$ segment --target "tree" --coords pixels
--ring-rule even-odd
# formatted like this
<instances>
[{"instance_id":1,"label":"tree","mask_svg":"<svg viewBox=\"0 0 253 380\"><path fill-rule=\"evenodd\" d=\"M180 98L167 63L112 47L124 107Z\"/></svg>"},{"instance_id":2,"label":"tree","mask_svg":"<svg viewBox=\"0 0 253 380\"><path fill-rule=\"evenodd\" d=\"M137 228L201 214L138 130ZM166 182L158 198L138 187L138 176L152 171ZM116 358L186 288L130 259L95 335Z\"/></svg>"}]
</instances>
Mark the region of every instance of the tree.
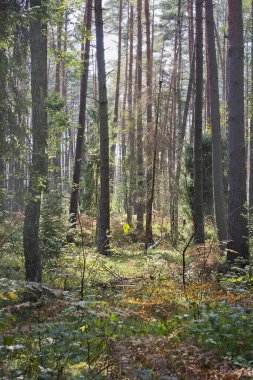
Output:
<instances>
[{"instance_id":1,"label":"tree","mask_svg":"<svg viewBox=\"0 0 253 380\"><path fill-rule=\"evenodd\" d=\"M129 30L129 60L128 83L128 126L129 134L128 132L129 148L129 154L128 152L129 160L129 191L127 213L127 220L130 226L132 226L132 218L134 206L134 197L136 189L136 174L135 165L136 161L135 142L135 131L133 111L133 60L134 62L133 53L133 48L134 16L133 6L134 5L130 4Z\"/></svg>"},{"instance_id":2,"label":"tree","mask_svg":"<svg viewBox=\"0 0 253 380\"><path fill-rule=\"evenodd\" d=\"M55 71L55 93L60 97L61 87L61 71L62 41L63 15L62 6L62 0L56 0L57 13L56 22L57 20L56 43L55 56L56 60ZM59 191L58 185L61 183L61 145L62 133L57 131L56 136L56 146L55 157L53 158L54 174L54 184L55 190Z\"/></svg>"},{"instance_id":3,"label":"tree","mask_svg":"<svg viewBox=\"0 0 253 380\"><path fill-rule=\"evenodd\" d=\"M203 27L202 23L203 13L203 0L196 0L196 86L195 109L195 118L194 141L194 209L195 239L196 243L204 243L204 223L203 200L203 179L202 156L202 117L203 95Z\"/></svg>"},{"instance_id":4,"label":"tree","mask_svg":"<svg viewBox=\"0 0 253 380\"><path fill-rule=\"evenodd\" d=\"M228 0L228 44L227 69L228 91L228 183L229 187L228 196L228 237L230 240L228 253L227 257L229 261L233 262L237 257L241 257L247 260L249 259L248 242L247 240L248 234L246 212L245 206L246 202L246 164L245 149L244 126L244 49L243 29L242 8L242 0Z\"/></svg>"},{"instance_id":5,"label":"tree","mask_svg":"<svg viewBox=\"0 0 253 380\"><path fill-rule=\"evenodd\" d=\"M73 180L71 190L70 209L71 221L74 227L77 220L79 191L80 183L83 154L84 135L85 131L86 113L87 91L89 66L90 48L91 16L92 18L92 6L93 0L88 0L86 4L85 20L86 32L86 38L83 55L83 66L81 79L80 96L79 123L77 134L75 156L73 175Z\"/></svg>"},{"instance_id":6,"label":"tree","mask_svg":"<svg viewBox=\"0 0 253 380\"><path fill-rule=\"evenodd\" d=\"M113 140L111 148L111 158L110 177L112 193L113 193L115 177L115 169L116 161L115 163L116 143L118 126L119 114L119 108L120 88L121 66L121 61L122 39L122 21L123 5L123 1L119 0L119 13L118 36L118 46L117 69L116 81L115 98L114 105L113 128Z\"/></svg>"},{"instance_id":7,"label":"tree","mask_svg":"<svg viewBox=\"0 0 253 380\"><path fill-rule=\"evenodd\" d=\"M26 275L26 280L31 281L40 282L42 278L41 256L39 245L39 230L41 203L41 195L47 184L48 163L46 149L47 151L47 115L45 107L45 101L47 97L47 26L45 22L45 15L46 7L41 0L31 0L30 4L32 12L30 24L31 73L32 114L32 132L33 142L32 161L30 171L30 177L28 195L28 200L25 211L23 238Z\"/></svg>"},{"instance_id":8,"label":"tree","mask_svg":"<svg viewBox=\"0 0 253 380\"><path fill-rule=\"evenodd\" d=\"M143 231L144 199L144 179L143 156L143 136L142 113L142 41L143 37L142 32L142 0L138 0L137 3L137 53L136 57L137 63L137 204L136 208L137 214L137 228L139 231Z\"/></svg>"},{"instance_id":9,"label":"tree","mask_svg":"<svg viewBox=\"0 0 253 380\"><path fill-rule=\"evenodd\" d=\"M182 121L178 132L178 136L177 159L177 163L175 177L175 198L174 200L175 216L178 216L179 200L179 193L178 189L180 189L180 185L181 163L185 137L190 104L192 94L193 84L195 72L195 55L193 50L193 57L191 57L190 73L187 90L184 108L182 117ZM175 236L178 236L178 220L175 220L174 233Z\"/></svg>"},{"instance_id":10,"label":"tree","mask_svg":"<svg viewBox=\"0 0 253 380\"><path fill-rule=\"evenodd\" d=\"M152 222L153 202L153 198L152 196L154 183L152 180L152 150L151 148L152 144L157 144L153 140L153 126L152 103L153 92L152 89L152 61L151 38L150 17L149 0L145 0L145 11L146 27L147 63L146 83L147 89L147 106L146 110L147 116L147 162L147 191L146 214L146 234L145 238L146 242L146 246L153 241ZM156 150L156 147L153 149Z\"/></svg>"},{"instance_id":11,"label":"tree","mask_svg":"<svg viewBox=\"0 0 253 380\"><path fill-rule=\"evenodd\" d=\"M251 3L251 17L252 15L251 22L251 63L252 61L251 68L251 87L250 108L250 134L249 139L250 137L249 150L249 224L251 225L253 221L252 217L253 215L253 0Z\"/></svg>"},{"instance_id":12,"label":"tree","mask_svg":"<svg viewBox=\"0 0 253 380\"><path fill-rule=\"evenodd\" d=\"M171 230L171 240L173 245L176 245L178 240L178 189L176 186L176 180L177 170L178 164L180 167L180 158L178 154L180 149L179 147L180 141L180 136L182 117L182 104L181 93L182 49L182 23L183 19L182 12L183 14L181 0L178 0L176 25L175 32L174 75L174 93L173 100L174 112L173 110L174 117L173 140L172 147L172 164L170 176L170 189L171 187L170 196L170 208Z\"/></svg>"},{"instance_id":13,"label":"tree","mask_svg":"<svg viewBox=\"0 0 253 380\"><path fill-rule=\"evenodd\" d=\"M110 220L110 200L109 177L109 143L108 120L108 104L107 97L106 74L105 68L104 47L103 19L102 16L102 0L95 0L95 12L96 34L97 60L98 75L99 95L99 114L100 136L100 199L99 214L98 237L98 248L100 253L106 255L109 253L109 242Z\"/></svg>"},{"instance_id":14,"label":"tree","mask_svg":"<svg viewBox=\"0 0 253 380\"><path fill-rule=\"evenodd\" d=\"M206 0L205 4L206 6L206 22L207 40L208 66L208 80L210 88L211 114L212 140L212 161L213 183L214 206L218 237L221 240L225 240L227 235L227 230L225 212L224 187L223 182L222 153L221 139L220 116L218 71L215 43L215 36L212 0Z\"/></svg>"},{"instance_id":15,"label":"tree","mask_svg":"<svg viewBox=\"0 0 253 380\"><path fill-rule=\"evenodd\" d=\"M4 166L5 158L5 143L4 145L5 137L5 129L7 121L7 95L6 91L7 71L7 62L6 51L2 48L0 51L0 211L4 211L5 207L4 192L4 186L5 188L4 180L5 164Z\"/></svg>"}]
</instances>

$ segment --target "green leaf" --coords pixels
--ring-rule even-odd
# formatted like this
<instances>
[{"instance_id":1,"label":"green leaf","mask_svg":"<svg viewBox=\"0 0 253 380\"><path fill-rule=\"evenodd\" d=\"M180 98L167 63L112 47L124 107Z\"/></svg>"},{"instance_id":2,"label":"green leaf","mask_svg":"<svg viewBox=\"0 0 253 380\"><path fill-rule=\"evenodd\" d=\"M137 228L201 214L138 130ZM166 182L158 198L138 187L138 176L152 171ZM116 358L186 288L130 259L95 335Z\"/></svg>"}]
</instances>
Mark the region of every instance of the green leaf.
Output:
<instances>
[{"instance_id":1,"label":"green leaf","mask_svg":"<svg viewBox=\"0 0 253 380\"><path fill-rule=\"evenodd\" d=\"M11 346L14 342L14 337L12 336L4 336L3 340L3 344L6 346Z\"/></svg>"}]
</instances>

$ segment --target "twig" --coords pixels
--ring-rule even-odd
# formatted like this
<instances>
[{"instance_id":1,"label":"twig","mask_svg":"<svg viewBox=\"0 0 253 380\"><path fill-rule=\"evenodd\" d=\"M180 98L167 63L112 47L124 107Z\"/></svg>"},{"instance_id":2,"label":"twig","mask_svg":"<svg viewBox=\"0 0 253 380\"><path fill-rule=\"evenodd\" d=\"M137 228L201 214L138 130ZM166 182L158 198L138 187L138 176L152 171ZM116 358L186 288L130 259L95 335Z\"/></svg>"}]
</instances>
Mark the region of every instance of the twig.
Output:
<instances>
[{"instance_id":1,"label":"twig","mask_svg":"<svg viewBox=\"0 0 253 380\"><path fill-rule=\"evenodd\" d=\"M195 235L195 233L194 231L190 238L183 251L183 271L182 275L183 283L184 289L186 285L185 279L186 263L185 259L185 255L188 248Z\"/></svg>"}]
</instances>

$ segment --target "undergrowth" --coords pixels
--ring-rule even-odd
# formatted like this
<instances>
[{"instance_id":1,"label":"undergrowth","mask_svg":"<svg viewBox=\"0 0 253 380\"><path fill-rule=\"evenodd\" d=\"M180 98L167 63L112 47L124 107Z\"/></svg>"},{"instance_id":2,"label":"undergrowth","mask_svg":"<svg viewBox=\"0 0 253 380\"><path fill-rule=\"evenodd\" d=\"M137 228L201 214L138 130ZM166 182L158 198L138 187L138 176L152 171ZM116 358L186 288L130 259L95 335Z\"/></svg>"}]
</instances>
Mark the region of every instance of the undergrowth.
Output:
<instances>
[{"instance_id":1,"label":"undergrowth","mask_svg":"<svg viewBox=\"0 0 253 380\"><path fill-rule=\"evenodd\" d=\"M176 379L239 379L243 376L253 376L253 315L252 282L247 269L232 268L226 275L209 271L204 273L190 251L186 258L186 284L182 278L182 253L170 247L166 240L153 249L144 252L142 244L132 242L131 237L122 235L122 246L116 245L112 256L105 258L98 255L89 242L86 247L79 244L63 244L56 260L46 267L44 275L44 285L28 284L22 280L22 256L9 254L9 245L2 245L0 292L0 379ZM210 242L205 251L210 252ZM13 268L10 274L7 268ZM82 275L84 281L81 289Z\"/></svg>"}]
</instances>

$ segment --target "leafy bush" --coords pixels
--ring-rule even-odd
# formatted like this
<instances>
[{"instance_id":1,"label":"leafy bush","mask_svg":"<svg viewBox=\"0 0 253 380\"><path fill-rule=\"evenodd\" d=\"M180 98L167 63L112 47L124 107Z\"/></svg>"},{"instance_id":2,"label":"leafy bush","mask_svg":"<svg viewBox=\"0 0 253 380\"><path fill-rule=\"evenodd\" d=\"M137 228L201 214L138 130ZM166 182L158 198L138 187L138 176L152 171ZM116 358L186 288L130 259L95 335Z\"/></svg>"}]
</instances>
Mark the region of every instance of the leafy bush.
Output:
<instances>
[{"instance_id":1,"label":"leafy bush","mask_svg":"<svg viewBox=\"0 0 253 380\"><path fill-rule=\"evenodd\" d=\"M251 309L247 310L240 306L231 305L226 302L220 303L215 311L210 311L206 308L203 309L199 319L191 321L188 327L191 334L196 337L198 343L205 345L209 348L217 350L222 355L236 364L244 366L253 366L253 349L252 345L253 339L253 310Z\"/></svg>"}]
</instances>

